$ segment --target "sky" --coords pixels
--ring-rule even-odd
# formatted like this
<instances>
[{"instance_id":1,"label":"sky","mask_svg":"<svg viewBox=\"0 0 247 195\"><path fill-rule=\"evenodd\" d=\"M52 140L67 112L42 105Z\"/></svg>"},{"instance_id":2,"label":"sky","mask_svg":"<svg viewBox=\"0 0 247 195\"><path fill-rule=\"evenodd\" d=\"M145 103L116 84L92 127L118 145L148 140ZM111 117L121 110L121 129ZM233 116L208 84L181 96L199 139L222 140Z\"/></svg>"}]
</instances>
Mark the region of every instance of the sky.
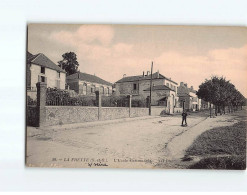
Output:
<instances>
[{"instance_id":1,"label":"sky","mask_svg":"<svg viewBox=\"0 0 247 195\"><path fill-rule=\"evenodd\" d=\"M105 80L113 83L122 78L125 73L127 76L142 75L143 71L150 71L151 64L153 60L153 72L159 71L163 75L173 80L178 83L183 82L187 83L189 87L192 86L197 90L201 83L213 76L222 76L231 81L242 94L247 98L247 27L187 26L173 26L151 25L95 25L63 24L28 24L28 51L33 54L42 53L49 57L55 64L62 59L62 54L72 51L76 53L79 64L79 71L95 75Z\"/></svg>"}]
</instances>

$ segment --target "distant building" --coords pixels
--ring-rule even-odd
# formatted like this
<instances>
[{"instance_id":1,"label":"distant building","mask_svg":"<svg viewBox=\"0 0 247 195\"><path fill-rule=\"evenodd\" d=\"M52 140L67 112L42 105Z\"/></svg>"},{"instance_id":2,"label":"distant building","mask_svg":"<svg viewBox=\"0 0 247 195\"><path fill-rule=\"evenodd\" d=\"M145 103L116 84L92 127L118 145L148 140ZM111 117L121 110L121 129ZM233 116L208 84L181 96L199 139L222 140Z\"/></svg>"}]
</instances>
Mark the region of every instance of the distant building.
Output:
<instances>
[{"instance_id":1,"label":"distant building","mask_svg":"<svg viewBox=\"0 0 247 195\"><path fill-rule=\"evenodd\" d=\"M76 92L81 95L86 95L93 96L95 95L95 91L99 91L102 95L108 96L112 95L112 83L106 81L94 75L92 75L85 73L78 72L78 73L73 74L66 77L66 81L69 88L70 89L74 90Z\"/></svg>"},{"instance_id":2,"label":"distant building","mask_svg":"<svg viewBox=\"0 0 247 195\"><path fill-rule=\"evenodd\" d=\"M209 106L210 108L209 102L203 101L205 100L201 100L201 108L202 110L209 109Z\"/></svg>"},{"instance_id":3,"label":"distant building","mask_svg":"<svg viewBox=\"0 0 247 195\"><path fill-rule=\"evenodd\" d=\"M177 90L178 84L170 78L168 78L161 74L159 72L155 72L152 76L152 92L151 105L156 106L163 106L168 108L169 112L170 113L174 113L174 108L179 106L177 103L178 99L177 94ZM143 75L133 76L127 76L129 77L124 76L122 79L118 80L115 84L116 95L131 95L146 98L150 96L150 85L151 75L149 71L148 71L146 75L143 71Z\"/></svg>"},{"instance_id":4,"label":"distant building","mask_svg":"<svg viewBox=\"0 0 247 195\"><path fill-rule=\"evenodd\" d=\"M29 52L27 52L26 60L27 64L26 76L27 88L27 95L31 97L32 99L36 99L36 91L37 91L36 87L36 83L39 82L45 82L47 85L47 87L54 88L65 89L65 84L66 72L48 58L48 57L41 53L37 54L34 55Z\"/></svg>"},{"instance_id":5,"label":"distant building","mask_svg":"<svg viewBox=\"0 0 247 195\"><path fill-rule=\"evenodd\" d=\"M196 94L197 91L193 89L193 86L192 86L189 88L188 89L187 83L181 82L179 87L178 88L178 94L180 106L187 110L197 111L201 109L201 100Z\"/></svg>"}]
</instances>

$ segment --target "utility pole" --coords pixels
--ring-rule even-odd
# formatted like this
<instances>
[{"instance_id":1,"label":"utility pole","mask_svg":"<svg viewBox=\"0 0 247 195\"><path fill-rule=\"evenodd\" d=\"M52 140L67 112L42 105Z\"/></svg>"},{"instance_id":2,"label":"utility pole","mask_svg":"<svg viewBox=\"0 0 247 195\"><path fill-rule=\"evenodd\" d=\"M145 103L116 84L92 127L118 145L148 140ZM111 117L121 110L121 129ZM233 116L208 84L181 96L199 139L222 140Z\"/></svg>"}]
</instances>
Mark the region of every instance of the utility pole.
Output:
<instances>
[{"instance_id":1,"label":"utility pole","mask_svg":"<svg viewBox=\"0 0 247 195\"><path fill-rule=\"evenodd\" d=\"M151 73L150 86L150 92L149 105L149 115L151 115L151 105L152 91L152 78L153 66L153 62L152 60L151 69Z\"/></svg>"}]
</instances>

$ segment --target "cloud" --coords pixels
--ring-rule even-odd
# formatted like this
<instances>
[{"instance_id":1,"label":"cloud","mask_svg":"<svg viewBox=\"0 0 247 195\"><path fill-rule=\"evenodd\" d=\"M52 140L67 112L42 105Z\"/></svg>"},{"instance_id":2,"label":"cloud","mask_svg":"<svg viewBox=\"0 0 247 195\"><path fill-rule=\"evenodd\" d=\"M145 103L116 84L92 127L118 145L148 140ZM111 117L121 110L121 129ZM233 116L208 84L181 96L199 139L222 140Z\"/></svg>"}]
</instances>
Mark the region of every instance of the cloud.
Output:
<instances>
[{"instance_id":1,"label":"cloud","mask_svg":"<svg viewBox=\"0 0 247 195\"><path fill-rule=\"evenodd\" d=\"M168 74L166 75L170 76L175 80L187 82L192 85L196 85L197 86L207 78L213 75L224 76L229 79L235 84L237 88L241 89L241 91L247 91L247 81L246 77L247 73L247 45L242 46L244 47L239 48L235 48L217 49L211 50L205 55L184 55L181 53L174 51L166 52L162 53L159 57L155 59L156 64L158 64L161 73Z\"/></svg>"},{"instance_id":2,"label":"cloud","mask_svg":"<svg viewBox=\"0 0 247 195\"><path fill-rule=\"evenodd\" d=\"M55 40L61 43L70 45L75 46L82 43L87 43L87 44L95 42L97 43L97 42L103 45L109 45L111 42L114 36L114 31L112 27L108 25L82 25L82 26L78 28L75 32L67 31L60 31L51 33L51 34L49 38L53 40Z\"/></svg>"},{"instance_id":3,"label":"cloud","mask_svg":"<svg viewBox=\"0 0 247 195\"><path fill-rule=\"evenodd\" d=\"M168 50L161 53L156 53L154 54L148 50L153 45L148 45L144 48L142 44L127 43L122 40L118 42L114 41L115 32L111 25L83 25L75 31L64 31L52 32L49 37L61 45L70 46L66 48L73 48L77 55L81 70L92 74L97 73L95 74L109 81L114 82L120 79L123 74L132 75L140 75L144 71L150 70L151 61L154 60L154 71L160 70L158 71L166 76L171 78L178 83L182 81L186 82L190 85L194 85L195 89L201 82L213 75L224 76L229 79L242 91L247 91L246 83L247 63L247 45L240 48L235 48L231 47L223 49L214 49L210 50L204 55L193 54L188 55L181 51L175 50Z\"/></svg>"}]
</instances>

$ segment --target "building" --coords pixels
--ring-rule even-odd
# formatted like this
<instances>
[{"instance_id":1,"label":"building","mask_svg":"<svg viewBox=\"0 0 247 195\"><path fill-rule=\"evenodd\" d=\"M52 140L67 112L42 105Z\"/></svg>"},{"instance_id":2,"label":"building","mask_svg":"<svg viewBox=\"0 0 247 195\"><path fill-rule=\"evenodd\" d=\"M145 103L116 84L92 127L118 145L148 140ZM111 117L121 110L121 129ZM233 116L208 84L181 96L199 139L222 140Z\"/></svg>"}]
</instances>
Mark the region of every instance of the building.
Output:
<instances>
[{"instance_id":1,"label":"building","mask_svg":"<svg viewBox=\"0 0 247 195\"><path fill-rule=\"evenodd\" d=\"M170 78L168 78L161 74L159 72L155 72L152 76L152 92L151 105L154 106L163 106L168 108L169 113L174 113L174 108L178 107L177 100L178 102L177 91L178 84ZM115 85L116 95L128 95L137 96L141 97L146 98L150 96L150 85L151 75L148 70L147 74L143 73L142 75L134 76L130 76L126 77L124 74L124 77L116 82Z\"/></svg>"},{"instance_id":2,"label":"building","mask_svg":"<svg viewBox=\"0 0 247 195\"><path fill-rule=\"evenodd\" d=\"M95 91L99 91L102 95L108 96L112 95L112 83L106 81L94 75L92 75L85 73L78 72L78 73L73 74L66 77L66 80L68 87L76 92L81 95L87 95L91 96L95 95Z\"/></svg>"},{"instance_id":3,"label":"building","mask_svg":"<svg viewBox=\"0 0 247 195\"><path fill-rule=\"evenodd\" d=\"M180 86L178 87L178 91L179 103L181 107L186 110L197 111L201 109L201 101L196 94L197 91L195 90L194 89L192 85L190 88L188 88L187 83L181 82L180 81Z\"/></svg>"},{"instance_id":4,"label":"building","mask_svg":"<svg viewBox=\"0 0 247 195\"><path fill-rule=\"evenodd\" d=\"M203 100L201 100L201 110L205 110L210 108L209 102L207 102Z\"/></svg>"},{"instance_id":5,"label":"building","mask_svg":"<svg viewBox=\"0 0 247 195\"><path fill-rule=\"evenodd\" d=\"M36 83L39 82L45 82L47 85L47 87L54 88L65 89L65 86L66 72L53 62L47 57L43 54L41 53L34 55L28 52L27 53L27 90L30 91L36 91Z\"/></svg>"}]
</instances>

